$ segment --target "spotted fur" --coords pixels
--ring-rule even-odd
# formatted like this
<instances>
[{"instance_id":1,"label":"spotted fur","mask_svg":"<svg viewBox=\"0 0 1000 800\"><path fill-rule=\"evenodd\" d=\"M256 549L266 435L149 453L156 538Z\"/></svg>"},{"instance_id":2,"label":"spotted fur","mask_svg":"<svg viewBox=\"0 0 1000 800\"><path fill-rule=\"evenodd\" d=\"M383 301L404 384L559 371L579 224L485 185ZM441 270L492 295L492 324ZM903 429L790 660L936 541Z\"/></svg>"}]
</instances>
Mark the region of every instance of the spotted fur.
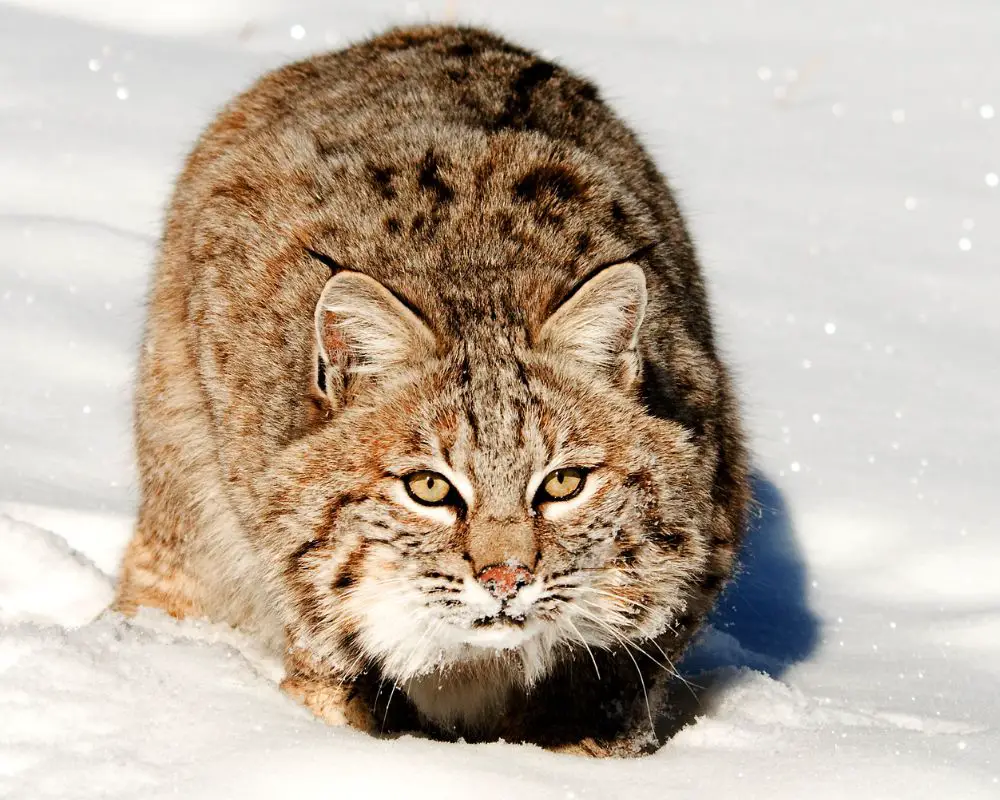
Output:
<instances>
[{"instance_id":1,"label":"spotted fur","mask_svg":"<svg viewBox=\"0 0 1000 800\"><path fill-rule=\"evenodd\" d=\"M525 741L586 753L635 752L636 732L648 726L646 697L661 685L733 568L748 501L746 457L732 390L715 346L701 274L679 211L648 155L586 80L486 32L468 27L398 28L362 44L274 71L222 110L189 157L170 206L151 297L135 402L141 502L137 528L125 558L116 606L127 613L142 605L229 622L286 657L285 689L327 720L375 731L419 728L436 736ZM445 474L463 501L451 509L418 509L401 488L401 477L418 468ZM579 499L536 509L531 493L554 465L591 469ZM533 578L503 605L474 578L478 569L512 559L530 566Z\"/></svg>"}]
</instances>

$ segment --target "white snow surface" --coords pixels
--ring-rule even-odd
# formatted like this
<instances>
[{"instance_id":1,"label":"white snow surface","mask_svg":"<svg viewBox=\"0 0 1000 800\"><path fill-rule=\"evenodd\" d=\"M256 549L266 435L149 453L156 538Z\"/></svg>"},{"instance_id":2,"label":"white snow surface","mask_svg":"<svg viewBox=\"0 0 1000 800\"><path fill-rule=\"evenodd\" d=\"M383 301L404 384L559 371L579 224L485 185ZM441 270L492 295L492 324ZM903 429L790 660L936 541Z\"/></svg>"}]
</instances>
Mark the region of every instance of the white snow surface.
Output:
<instances>
[{"instance_id":1,"label":"white snow surface","mask_svg":"<svg viewBox=\"0 0 1000 800\"><path fill-rule=\"evenodd\" d=\"M0 3L0 737L0 796L14 798L263 797L374 797L645 798L730 796L744 798L1000 798L1000 435L1000 315L1000 6L993 0L907 0L623 2L322 2L318 0L27 0ZM589 75L639 132L681 195L708 273L721 341L736 368L752 437L761 506L740 576L685 669L702 689L699 715L656 754L636 761L590 761L524 746L447 744L409 737L387 742L322 725L277 690L280 668L230 629L143 612L134 622L104 614L135 506L129 401L146 285L171 181L198 132L225 100L272 66L373 33L390 23L445 19L487 24Z\"/></svg>"}]
</instances>

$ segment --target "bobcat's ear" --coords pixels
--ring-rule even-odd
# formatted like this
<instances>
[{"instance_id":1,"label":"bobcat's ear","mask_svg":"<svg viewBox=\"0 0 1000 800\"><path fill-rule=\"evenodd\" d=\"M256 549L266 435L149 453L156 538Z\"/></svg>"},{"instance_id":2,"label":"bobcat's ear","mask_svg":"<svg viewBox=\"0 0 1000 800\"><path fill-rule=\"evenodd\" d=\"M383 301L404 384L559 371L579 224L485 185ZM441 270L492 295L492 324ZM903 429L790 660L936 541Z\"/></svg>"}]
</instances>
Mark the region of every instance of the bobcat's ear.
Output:
<instances>
[{"instance_id":1,"label":"bobcat's ear","mask_svg":"<svg viewBox=\"0 0 1000 800\"><path fill-rule=\"evenodd\" d=\"M427 357L434 349L434 336L424 322L408 307L377 281L359 272L342 271L327 281L316 308L315 326L319 355L318 383L335 408L346 404L351 387L357 382L383 379L401 367Z\"/></svg>"},{"instance_id":2,"label":"bobcat's ear","mask_svg":"<svg viewBox=\"0 0 1000 800\"><path fill-rule=\"evenodd\" d=\"M638 348L639 332L648 302L644 272L640 266L630 261L607 267L583 283L560 305L544 324L536 347L555 354L560 354L597 373L605 376L622 388L629 389L640 375L641 363Z\"/></svg>"}]
</instances>

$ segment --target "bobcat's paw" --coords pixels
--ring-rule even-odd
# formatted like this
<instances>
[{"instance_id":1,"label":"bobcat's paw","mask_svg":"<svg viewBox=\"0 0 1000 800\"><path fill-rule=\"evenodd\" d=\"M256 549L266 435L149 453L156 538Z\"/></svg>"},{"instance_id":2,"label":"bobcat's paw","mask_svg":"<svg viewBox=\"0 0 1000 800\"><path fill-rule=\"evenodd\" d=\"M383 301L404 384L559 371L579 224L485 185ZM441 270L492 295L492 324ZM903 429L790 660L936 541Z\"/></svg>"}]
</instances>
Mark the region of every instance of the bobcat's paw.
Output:
<instances>
[{"instance_id":1,"label":"bobcat's paw","mask_svg":"<svg viewBox=\"0 0 1000 800\"><path fill-rule=\"evenodd\" d=\"M599 743L594 738L589 737L578 741L570 743L552 746L548 748L550 751L563 754L599 758L609 757L615 755L610 746L605 744Z\"/></svg>"},{"instance_id":2,"label":"bobcat's paw","mask_svg":"<svg viewBox=\"0 0 1000 800\"><path fill-rule=\"evenodd\" d=\"M609 741L598 741L591 737L587 737L578 741L547 747L550 751L564 754L597 758L635 758L652 752L655 748L641 738L633 737L624 737Z\"/></svg>"},{"instance_id":3,"label":"bobcat's paw","mask_svg":"<svg viewBox=\"0 0 1000 800\"><path fill-rule=\"evenodd\" d=\"M372 733L376 727L371 711L359 696L354 694L352 684L340 684L333 679L326 680L298 674L293 674L285 678L281 683L282 690L305 706L319 718L328 724L337 726L346 725L365 732Z\"/></svg>"}]
</instances>

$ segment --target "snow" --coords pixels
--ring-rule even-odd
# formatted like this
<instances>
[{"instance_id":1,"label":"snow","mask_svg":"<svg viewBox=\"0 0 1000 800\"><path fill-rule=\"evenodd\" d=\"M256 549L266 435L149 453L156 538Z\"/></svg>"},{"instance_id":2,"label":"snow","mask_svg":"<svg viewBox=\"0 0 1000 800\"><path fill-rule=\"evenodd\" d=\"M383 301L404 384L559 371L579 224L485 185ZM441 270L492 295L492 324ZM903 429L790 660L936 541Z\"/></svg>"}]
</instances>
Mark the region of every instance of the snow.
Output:
<instances>
[{"instance_id":1,"label":"snow","mask_svg":"<svg viewBox=\"0 0 1000 800\"><path fill-rule=\"evenodd\" d=\"M63 538L42 528L15 520L5 514L0 514L0 620L4 623L34 622L44 625L81 626L93 620L113 600L113 581L86 557L71 549Z\"/></svg>"},{"instance_id":2,"label":"snow","mask_svg":"<svg viewBox=\"0 0 1000 800\"><path fill-rule=\"evenodd\" d=\"M476 791L525 798L683 797L864 798L1000 798L1000 540L994 528L998 515L1000 347L996 253L1000 252L1000 6L990 0L946 4L908 0L639 2L359 2L34 0L0 4L0 579L0 796L14 798L327 796L357 788L368 796L459 797ZM267 68L399 22L427 19L485 22L589 74L639 131L680 192L709 273L722 341L737 369L753 439L761 506L741 578L685 667L700 699L696 718L656 754L642 760L594 762L520 746L443 744L412 738L384 742L322 725L276 690L280 668L230 629L143 612L134 622L102 614L135 507L129 430L130 383L149 270L172 177L195 136L222 102Z\"/></svg>"}]
</instances>

